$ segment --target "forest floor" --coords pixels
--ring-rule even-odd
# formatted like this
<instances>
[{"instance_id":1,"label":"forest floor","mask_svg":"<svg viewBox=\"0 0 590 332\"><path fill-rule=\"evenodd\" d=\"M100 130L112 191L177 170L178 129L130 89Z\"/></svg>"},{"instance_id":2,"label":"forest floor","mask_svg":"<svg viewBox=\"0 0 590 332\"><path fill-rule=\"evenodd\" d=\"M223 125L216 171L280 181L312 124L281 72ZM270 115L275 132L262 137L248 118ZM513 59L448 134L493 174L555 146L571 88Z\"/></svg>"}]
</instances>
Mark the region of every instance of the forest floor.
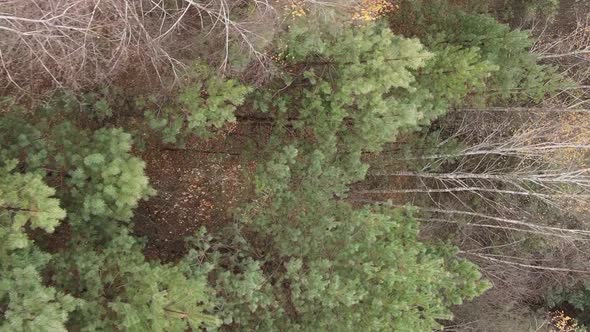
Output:
<instances>
[{"instance_id":1,"label":"forest floor","mask_svg":"<svg viewBox=\"0 0 590 332\"><path fill-rule=\"evenodd\" d=\"M146 163L146 173L150 179L150 184L156 191L156 195L140 203L134 218L134 230L137 235L146 238L145 256L151 259L159 259L165 262L173 261L186 254L185 238L192 236L202 227L213 230L232 223L235 210L248 198L251 191L249 178L256 168L256 162L247 160L242 154L244 137L239 133L248 129L234 127L226 129L209 139L192 139L183 148L167 147L155 142L148 145L141 157Z\"/></svg>"}]
</instances>

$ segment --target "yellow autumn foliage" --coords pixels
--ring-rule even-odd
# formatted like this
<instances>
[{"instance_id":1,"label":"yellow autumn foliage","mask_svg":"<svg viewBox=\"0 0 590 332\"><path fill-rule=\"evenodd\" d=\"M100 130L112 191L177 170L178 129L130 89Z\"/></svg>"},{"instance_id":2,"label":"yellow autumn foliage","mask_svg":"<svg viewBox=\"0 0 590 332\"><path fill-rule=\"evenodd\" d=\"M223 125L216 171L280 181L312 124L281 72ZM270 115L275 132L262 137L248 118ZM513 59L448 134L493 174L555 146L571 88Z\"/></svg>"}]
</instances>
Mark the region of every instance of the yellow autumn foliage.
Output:
<instances>
[{"instance_id":1,"label":"yellow autumn foliage","mask_svg":"<svg viewBox=\"0 0 590 332\"><path fill-rule=\"evenodd\" d=\"M361 0L355 8L352 16L353 20L366 21L372 21L376 19L392 12L399 8L399 5L394 4L390 1L384 0Z\"/></svg>"}]
</instances>

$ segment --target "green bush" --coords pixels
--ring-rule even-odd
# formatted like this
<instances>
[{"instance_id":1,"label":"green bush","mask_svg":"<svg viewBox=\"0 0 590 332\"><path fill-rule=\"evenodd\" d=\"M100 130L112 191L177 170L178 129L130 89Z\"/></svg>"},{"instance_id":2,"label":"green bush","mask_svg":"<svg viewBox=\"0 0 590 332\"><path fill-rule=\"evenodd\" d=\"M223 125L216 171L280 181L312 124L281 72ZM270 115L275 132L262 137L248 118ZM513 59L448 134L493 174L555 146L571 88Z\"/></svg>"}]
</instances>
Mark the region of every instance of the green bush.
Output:
<instances>
[{"instance_id":1,"label":"green bush","mask_svg":"<svg viewBox=\"0 0 590 332\"><path fill-rule=\"evenodd\" d=\"M590 316L589 312L590 306L590 282L586 281L581 284L575 285L568 287L555 288L547 294L545 301L548 308L559 308L567 304L571 305L577 310L576 315L576 321L585 326L590 328Z\"/></svg>"},{"instance_id":2,"label":"green bush","mask_svg":"<svg viewBox=\"0 0 590 332\"><path fill-rule=\"evenodd\" d=\"M503 3L503 9L499 16L505 20L518 19L525 21L537 18L544 18L553 19L558 13L560 0L505 0Z\"/></svg>"}]
</instances>

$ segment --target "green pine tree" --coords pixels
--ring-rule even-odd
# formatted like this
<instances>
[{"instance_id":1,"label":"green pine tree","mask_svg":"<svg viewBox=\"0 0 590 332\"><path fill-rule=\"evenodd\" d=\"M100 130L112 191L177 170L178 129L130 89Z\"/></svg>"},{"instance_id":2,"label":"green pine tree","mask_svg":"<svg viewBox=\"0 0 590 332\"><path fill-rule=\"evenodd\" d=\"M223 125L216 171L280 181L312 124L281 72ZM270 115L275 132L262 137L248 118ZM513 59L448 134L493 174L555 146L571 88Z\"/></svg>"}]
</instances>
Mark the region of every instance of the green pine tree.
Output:
<instances>
[{"instance_id":1,"label":"green pine tree","mask_svg":"<svg viewBox=\"0 0 590 332\"><path fill-rule=\"evenodd\" d=\"M189 328L213 328L219 325L218 319L210 314L213 310L213 304L209 298L207 283L203 273L193 273L187 278L189 268L183 265L162 265L156 262L146 262L142 252L142 246L123 229L112 235L113 239L100 248L80 242L74 243L71 248L55 255L51 262L52 282L56 287L84 301L71 315L69 322L71 329L83 331L109 330L142 331L183 331Z\"/></svg>"},{"instance_id":2,"label":"green pine tree","mask_svg":"<svg viewBox=\"0 0 590 332\"><path fill-rule=\"evenodd\" d=\"M539 64L537 57L529 52L532 40L526 31L511 30L509 26L498 22L493 18L486 15L465 13L459 7L452 5L446 0L415 0L402 2L400 10L391 17L391 24L405 35L419 38L429 48L434 50L444 45L464 50L464 52L475 52L483 62L470 70L474 71L474 77L478 77L478 73L486 62L488 66L485 85L477 84L472 88L472 98L477 97L474 101L480 103L515 103L538 102L546 95L569 83L560 76L553 67ZM447 63L440 63L456 76L460 77L461 68ZM432 85L441 87L445 85L445 79L432 80ZM429 80L428 74L423 80Z\"/></svg>"},{"instance_id":3,"label":"green pine tree","mask_svg":"<svg viewBox=\"0 0 590 332\"><path fill-rule=\"evenodd\" d=\"M188 79L190 83L179 92L178 101L170 104L159 111L151 110L144 101L139 103L140 108L145 109L145 115L149 125L153 129L160 131L164 142L182 144L188 135L209 136L211 130L218 129L230 122L236 122L235 114L236 108L244 103L246 95L250 92L251 88L240 83L236 80L223 78L213 69L202 63L196 63L193 68Z\"/></svg>"},{"instance_id":4,"label":"green pine tree","mask_svg":"<svg viewBox=\"0 0 590 332\"><path fill-rule=\"evenodd\" d=\"M50 257L37 249L29 239L25 231L25 226L51 233L65 216L65 211L60 208L58 199L52 197L56 192L44 183L41 175L28 173L22 174L15 171L16 160L0 162L0 309L0 331L66 331L65 324L68 318L68 313L75 309L76 302L72 297L43 284L41 273Z\"/></svg>"}]
</instances>

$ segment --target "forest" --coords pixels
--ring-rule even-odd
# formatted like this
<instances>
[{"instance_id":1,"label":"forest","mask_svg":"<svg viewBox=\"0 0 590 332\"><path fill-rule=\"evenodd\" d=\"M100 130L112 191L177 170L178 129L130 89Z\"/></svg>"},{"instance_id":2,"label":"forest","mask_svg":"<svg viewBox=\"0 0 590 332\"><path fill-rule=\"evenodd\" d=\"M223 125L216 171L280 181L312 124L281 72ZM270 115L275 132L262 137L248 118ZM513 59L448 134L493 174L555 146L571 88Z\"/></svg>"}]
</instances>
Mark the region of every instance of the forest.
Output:
<instances>
[{"instance_id":1,"label":"forest","mask_svg":"<svg viewBox=\"0 0 590 332\"><path fill-rule=\"evenodd\" d=\"M191 0L0 0L0 332L115 331L372 331L419 332L587 331L590 327L590 81L590 4L573 0Z\"/></svg>"}]
</instances>

